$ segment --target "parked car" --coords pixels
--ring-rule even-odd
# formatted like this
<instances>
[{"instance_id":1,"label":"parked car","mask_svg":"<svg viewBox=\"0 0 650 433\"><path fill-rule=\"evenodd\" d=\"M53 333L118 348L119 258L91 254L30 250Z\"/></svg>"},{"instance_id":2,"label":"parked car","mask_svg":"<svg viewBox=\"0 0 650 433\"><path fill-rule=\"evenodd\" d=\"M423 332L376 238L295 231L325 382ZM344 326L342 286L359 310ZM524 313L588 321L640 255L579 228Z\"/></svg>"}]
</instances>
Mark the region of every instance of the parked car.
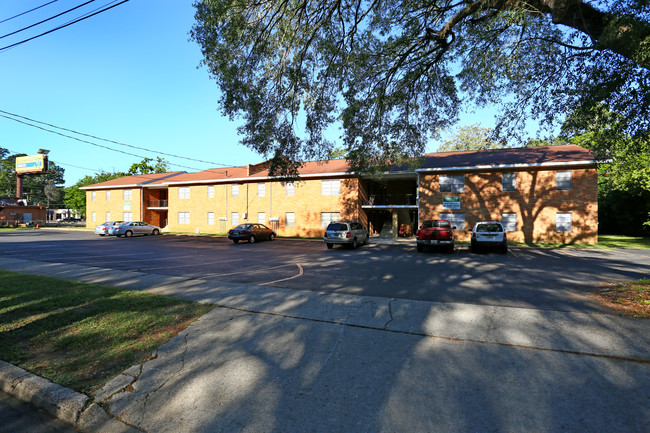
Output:
<instances>
[{"instance_id":1,"label":"parked car","mask_svg":"<svg viewBox=\"0 0 650 433\"><path fill-rule=\"evenodd\" d=\"M229 230L228 234L228 238L234 242L232 243L237 243L242 240L246 240L250 243L255 243L256 241L266 239L272 242L276 236L275 232L273 230L262 224L256 223L244 223L246 224L241 224Z\"/></svg>"},{"instance_id":2,"label":"parked car","mask_svg":"<svg viewBox=\"0 0 650 433\"><path fill-rule=\"evenodd\" d=\"M114 236L120 237L123 235L126 237L130 237L134 235L160 235L160 228L156 226L140 221L134 221L132 222L123 222L119 224L114 224L108 228L108 234Z\"/></svg>"},{"instance_id":3,"label":"parked car","mask_svg":"<svg viewBox=\"0 0 650 433\"><path fill-rule=\"evenodd\" d=\"M471 252L476 252L480 248L498 248L504 255L508 251L507 234L501 222L491 221L482 221L475 224L472 229L471 240Z\"/></svg>"},{"instance_id":4,"label":"parked car","mask_svg":"<svg viewBox=\"0 0 650 433\"><path fill-rule=\"evenodd\" d=\"M108 229L109 227L117 224L118 225L124 222L122 221L108 221L106 222L96 226L94 232L95 234L99 234L100 236L104 236L108 234Z\"/></svg>"},{"instance_id":5,"label":"parked car","mask_svg":"<svg viewBox=\"0 0 650 433\"><path fill-rule=\"evenodd\" d=\"M436 247L440 246L445 248L449 252L454 252L454 239L453 230L457 228L451 224L448 220L424 220L416 233L417 252L422 252L427 247Z\"/></svg>"},{"instance_id":6,"label":"parked car","mask_svg":"<svg viewBox=\"0 0 650 433\"><path fill-rule=\"evenodd\" d=\"M369 239L369 233L359 222L353 221L341 221L339 222L333 222L328 225L325 232L324 239L328 249L332 249L334 244L339 244L346 245L354 249L360 244L367 244Z\"/></svg>"}]
</instances>

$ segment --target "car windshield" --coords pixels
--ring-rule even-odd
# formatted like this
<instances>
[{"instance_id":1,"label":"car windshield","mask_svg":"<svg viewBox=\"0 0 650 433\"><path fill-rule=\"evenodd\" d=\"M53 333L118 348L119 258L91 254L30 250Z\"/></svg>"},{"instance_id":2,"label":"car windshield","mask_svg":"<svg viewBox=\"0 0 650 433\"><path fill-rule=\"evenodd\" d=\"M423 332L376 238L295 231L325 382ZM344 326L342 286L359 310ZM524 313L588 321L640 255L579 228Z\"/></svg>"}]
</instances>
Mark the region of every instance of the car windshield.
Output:
<instances>
[{"instance_id":1,"label":"car windshield","mask_svg":"<svg viewBox=\"0 0 650 433\"><path fill-rule=\"evenodd\" d=\"M247 230L251 228L253 226L250 224L242 224L235 227L234 230Z\"/></svg>"},{"instance_id":2,"label":"car windshield","mask_svg":"<svg viewBox=\"0 0 650 433\"><path fill-rule=\"evenodd\" d=\"M447 221L432 220L434 221L425 221L422 226L422 228L444 228L448 229L451 228L450 223Z\"/></svg>"},{"instance_id":3,"label":"car windshield","mask_svg":"<svg viewBox=\"0 0 650 433\"><path fill-rule=\"evenodd\" d=\"M328 231L343 231L347 230L347 224L339 223L330 223L327 228Z\"/></svg>"},{"instance_id":4,"label":"car windshield","mask_svg":"<svg viewBox=\"0 0 650 433\"><path fill-rule=\"evenodd\" d=\"M479 224L476 230L478 232L501 232L502 230L500 225L495 223L492 223L488 224Z\"/></svg>"}]
</instances>

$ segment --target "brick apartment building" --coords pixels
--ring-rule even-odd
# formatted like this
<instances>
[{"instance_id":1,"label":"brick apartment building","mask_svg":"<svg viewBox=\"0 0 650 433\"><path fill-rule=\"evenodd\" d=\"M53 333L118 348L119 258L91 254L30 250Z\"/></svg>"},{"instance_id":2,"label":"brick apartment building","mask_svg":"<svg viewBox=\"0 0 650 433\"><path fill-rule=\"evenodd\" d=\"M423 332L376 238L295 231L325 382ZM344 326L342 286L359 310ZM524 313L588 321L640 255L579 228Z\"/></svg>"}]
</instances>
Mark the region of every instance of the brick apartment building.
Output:
<instances>
[{"instance_id":1,"label":"brick apartment building","mask_svg":"<svg viewBox=\"0 0 650 433\"><path fill-rule=\"evenodd\" d=\"M330 221L351 219L361 221L374 234L409 235L423 219L450 219L456 227L456 238L469 241L470 229L477 220L501 220L509 232L509 240L516 242L596 243L598 230L597 172L592 153L577 145L426 154L421 168L393 167L380 178L351 174L346 160L308 162L300 170L300 181L283 182L268 175L267 163L189 173L183 172L129 176L85 187L87 195L87 225L92 226L108 220L142 220L175 232L224 233L232 226L245 222L259 222L274 228L280 236L319 237Z\"/></svg>"}]
</instances>

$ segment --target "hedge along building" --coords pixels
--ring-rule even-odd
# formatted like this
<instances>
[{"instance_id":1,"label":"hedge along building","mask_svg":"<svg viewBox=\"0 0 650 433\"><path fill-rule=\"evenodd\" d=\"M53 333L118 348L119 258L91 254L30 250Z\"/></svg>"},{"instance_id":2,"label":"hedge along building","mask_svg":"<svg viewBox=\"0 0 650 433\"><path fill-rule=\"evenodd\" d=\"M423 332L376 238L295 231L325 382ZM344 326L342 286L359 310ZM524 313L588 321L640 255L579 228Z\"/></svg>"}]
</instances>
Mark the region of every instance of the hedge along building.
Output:
<instances>
[{"instance_id":1,"label":"hedge along building","mask_svg":"<svg viewBox=\"0 0 650 433\"><path fill-rule=\"evenodd\" d=\"M372 234L396 236L400 228L408 234L423 219L450 219L457 228L456 238L469 241L471 226L481 220L503 221L509 232L509 240L521 242L597 243L597 169L591 152L576 145L560 146L426 154L421 168L392 167L379 178L352 173L346 160L308 162L299 170L300 180L286 182L269 176L268 163L203 171L195 173L181 172L124 177L86 187L88 225L114 219L147 221L175 232L224 233L232 226L245 222L258 222L271 226L281 236L321 236L328 223L335 220L357 220L368 226Z\"/></svg>"}]
</instances>

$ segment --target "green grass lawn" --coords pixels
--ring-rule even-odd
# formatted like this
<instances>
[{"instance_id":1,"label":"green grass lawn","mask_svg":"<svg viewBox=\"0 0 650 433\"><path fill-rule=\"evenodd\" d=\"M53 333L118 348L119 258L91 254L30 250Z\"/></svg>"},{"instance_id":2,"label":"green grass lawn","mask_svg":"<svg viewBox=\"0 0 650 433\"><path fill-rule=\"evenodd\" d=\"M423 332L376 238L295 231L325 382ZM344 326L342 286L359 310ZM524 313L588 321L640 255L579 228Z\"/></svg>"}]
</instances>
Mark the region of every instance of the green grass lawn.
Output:
<instances>
[{"instance_id":1,"label":"green grass lawn","mask_svg":"<svg viewBox=\"0 0 650 433\"><path fill-rule=\"evenodd\" d=\"M584 244L572 244L550 243L533 243L529 244L512 242L511 245L527 246L546 247L571 248L593 248L597 249L620 248L650 249L650 238L646 237L637 237L618 235L599 235L598 240L598 244L594 245Z\"/></svg>"},{"instance_id":2,"label":"green grass lawn","mask_svg":"<svg viewBox=\"0 0 650 433\"><path fill-rule=\"evenodd\" d=\"M156 349L215 306L207 305L156 295L76 282L54 278L0 271L0 359L18 366L62 385L89 394L123 370L146 359Z\"/></svg>"}]
</instances>

